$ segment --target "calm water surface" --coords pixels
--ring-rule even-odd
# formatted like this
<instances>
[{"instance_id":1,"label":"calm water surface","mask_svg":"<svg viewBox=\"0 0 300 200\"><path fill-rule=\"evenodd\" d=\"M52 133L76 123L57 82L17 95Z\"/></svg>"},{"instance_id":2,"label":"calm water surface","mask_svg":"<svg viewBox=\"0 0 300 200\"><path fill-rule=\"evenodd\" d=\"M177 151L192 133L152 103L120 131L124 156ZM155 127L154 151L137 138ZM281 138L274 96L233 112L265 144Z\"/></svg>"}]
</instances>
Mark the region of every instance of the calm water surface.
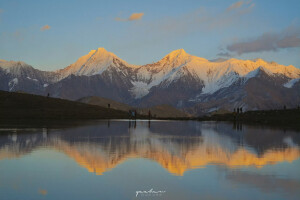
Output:
<instances>
[{"instance_id":1,"label":"calm water surface","mask_svg":"<svg viewBox=\"0 0 300 200\"><path fill-rule=\"evenodd\" d=\"M90 199L94 200L107 199L207 199L300 199L300 133L285 130L221 123L207 123L191 121L146 121L131 122L127 121L100 121L92 125L60 129L0 129L0 199L8 200L61 199Z\"/></svg>"}]
</instances>

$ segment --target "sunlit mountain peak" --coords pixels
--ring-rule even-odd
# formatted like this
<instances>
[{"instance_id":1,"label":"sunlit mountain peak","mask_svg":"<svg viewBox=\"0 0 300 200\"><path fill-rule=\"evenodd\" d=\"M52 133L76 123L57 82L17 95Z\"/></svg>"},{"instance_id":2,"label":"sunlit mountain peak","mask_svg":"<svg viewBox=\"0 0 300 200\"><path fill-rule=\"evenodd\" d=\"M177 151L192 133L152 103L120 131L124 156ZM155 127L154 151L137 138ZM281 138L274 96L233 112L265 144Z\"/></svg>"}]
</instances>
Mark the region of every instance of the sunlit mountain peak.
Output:
<instances>
[{"instance_id":1,"label":"sunlit mountain peak","mask_svg":"<svg viewBox=\"0 0 300 200\"><path fill-rule=\"evenodd\" d=\"M162 60L162 61L166 60L170 62L176 62L174 61L181 62L186 62L190 60L192 56L190 54L186 53L184 49L179 49L175 50L166 55Z\"/></svg>"},{"instance_id":2,"label":"sunlit mountain peak","mask_svg":"<svg viewBox=\"0 0 300 200\"><path fill-rule=\"evenodd\" d=\"M178 56L188 56L190 55L186 53L184 49L178 49L176 50L175 50L169 53L168 56L175 56L173 57Z\"/></svg>"},{"instance_id":3,"label":"sunlit mountain peak","mask_svg":"<svg viewBox=\"0 0 300 200\"><path fill-rule=\"evenodd\" d=\"M88 54L81 57L74 63L63 69L57 72L61 74L61 78L67 77L71 74L80 76L81 75L85 75L89 76L93 75L100 74L105 71L110 67L113 67L118 68L121 66L125 66L134 68L136 66L134 65L128 64L127 62L121 59L113 53L108 51L105 48L101 47L95 50L91 50Z\"/></svg>"}]
</instances>

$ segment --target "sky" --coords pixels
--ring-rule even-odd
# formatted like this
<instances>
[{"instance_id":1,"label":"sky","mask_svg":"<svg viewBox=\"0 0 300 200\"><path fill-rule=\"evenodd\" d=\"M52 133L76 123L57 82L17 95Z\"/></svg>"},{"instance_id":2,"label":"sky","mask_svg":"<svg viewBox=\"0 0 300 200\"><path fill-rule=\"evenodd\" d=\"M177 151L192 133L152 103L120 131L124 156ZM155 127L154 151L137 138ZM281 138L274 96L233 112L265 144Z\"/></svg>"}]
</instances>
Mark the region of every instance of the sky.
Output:
<instances>
[{"instance_id":1,"label":"sky","mask_svg":"<svg viewBox=\"0 0 300 200\"><path fill-rule=\"evenodd\" d=\"M129 63L141 65L156 62L172 51L178 49L183 49L190 54L212 60L220 58L256 59L261 58L267 61L274 61L280 64L293 65L300 68L300 0L294 0L207 0L110 0L19 0L0 0L0 59L26 62L36 68L49 71L63 68L73 63L80 57L99 47L103 47Z\"/></svg>"}]
</instances>

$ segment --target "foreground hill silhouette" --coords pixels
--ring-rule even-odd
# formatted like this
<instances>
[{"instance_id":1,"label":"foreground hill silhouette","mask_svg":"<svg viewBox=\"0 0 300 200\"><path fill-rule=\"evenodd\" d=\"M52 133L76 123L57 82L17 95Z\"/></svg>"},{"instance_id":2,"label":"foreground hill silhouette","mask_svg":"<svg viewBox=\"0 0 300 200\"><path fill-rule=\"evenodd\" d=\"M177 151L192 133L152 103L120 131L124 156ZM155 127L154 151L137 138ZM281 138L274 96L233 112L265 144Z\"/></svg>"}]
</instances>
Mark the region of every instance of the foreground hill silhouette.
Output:
<instances>
[{"instance_id":1,"label":"foreground hill silhouette","mask_svg":"<svg viewBox=\"0 0 300 200\"><path fill-rule=\"evenodd\" d=\"M255 124L267 125L276 126L280 126L288 128L295 128L300 129L300 107L293 109L271 110L267 110L249 111L242 113L234 113L217 114L209 116L200 117L199 120L202 121L231 121L238 124L240 123Z\"/></svg>"},{"instance_id":2,"label":"foreground hill silhouette","mask_svg":"<svg viewBox=\"0 0 300 200\"><path fill-rule=\"evenodd\" d=\"M128 119L128 112L111 108L106 108L102 106L86 104L79 102L60 99L23 93L0 91L0 124L27 124L27 122L34 123L36 126L40 122L47 122L47 124L52 121L56 123L60 123L64 124L68 122L72 122L88 119ZM163 118L166 119L174 120L183 119L197 119L201 121L230 121L236 123L248 123L266 125L287 127L300 129L300 109L287 109L285 110L276 110L248 111L244 113L237 114L233 113L218 114L196 118L187 118L189 117L181 118L177 117L169 118ZM138 115L137 118L146 118L147 116Z\"/></svg>"},{"instance_id":3,"label":"foreground hill silhouette","mask_svg":"<svg viewBox=\"0 0 300 200\"><path fill-rule=\"evenodd\" d=\"M147 116L150 109L150 111L152 116L156 118L186 118L190 116L190 117L193 115L189 115L183 111L175 108L175 107L168 105L160 105L149 107L145 107L143 108L139 107L135 107L109 99L101 97L91 96L89 97L85 97L78 100L79 102L106 107L109 103L111 107L112 108L118 110L124 111L128 112L128 110L136 110L138 114L142 115Z\"/></svg>"},{"instance_id":4,"label":"foreground hill silhouette","mask_svg":"<svg viewBox=\"0 0 300 200\"><path fill-rule=\"evenodd\" d=\"M0 121L27 120L47 120L90 119L107 119L128 118L128 113L123 111L112 109L105 108L100 106L92 105L66 100L55 98L41 96L23 93L0 91Z\"/></svg>"}]
</instances>

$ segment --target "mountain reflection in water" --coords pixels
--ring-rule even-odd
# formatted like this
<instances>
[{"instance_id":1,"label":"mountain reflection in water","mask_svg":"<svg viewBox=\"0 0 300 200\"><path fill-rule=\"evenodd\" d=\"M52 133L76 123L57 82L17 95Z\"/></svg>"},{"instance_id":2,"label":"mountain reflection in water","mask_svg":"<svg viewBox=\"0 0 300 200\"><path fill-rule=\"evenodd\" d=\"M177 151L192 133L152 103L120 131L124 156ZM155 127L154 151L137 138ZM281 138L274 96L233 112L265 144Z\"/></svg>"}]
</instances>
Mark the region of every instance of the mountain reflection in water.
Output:
<instances>
[{"instance_id":1,"label":"mountain reflection in water","mask_svg":"<svg viewBox=\"0 0 300 200\"><path fill-rule=\"evenodd\" d=\"M18 158L41 148L53 149L63 153L75 161L90 172L100 175L114 168L121 163L130 158L143 158L152 160L158 163L169 172L174 175L183 176L186 171L198 168L202 168L208 165L220 165L226 168L238 168L249 166L260 168L266 165L272 165L283 162L291 162L300 158L300 151L299 146L300 138L298 133L291 131L276 130L265 128L259 128L248 126L244 126L234 127L230 124L222 123L203 123L191 121L152 121L151 124L147 121L102 121L94 125L85 126L60 130L49 130L45 128L42 130L33 130L32 133L20 134L23 130L17 130L10 134L0 136L0 161L4 159ZM227 177L235 181L241 180L234 173ZM246 176L249 174L242 174Z\"/></svg>"}]
</instances>

